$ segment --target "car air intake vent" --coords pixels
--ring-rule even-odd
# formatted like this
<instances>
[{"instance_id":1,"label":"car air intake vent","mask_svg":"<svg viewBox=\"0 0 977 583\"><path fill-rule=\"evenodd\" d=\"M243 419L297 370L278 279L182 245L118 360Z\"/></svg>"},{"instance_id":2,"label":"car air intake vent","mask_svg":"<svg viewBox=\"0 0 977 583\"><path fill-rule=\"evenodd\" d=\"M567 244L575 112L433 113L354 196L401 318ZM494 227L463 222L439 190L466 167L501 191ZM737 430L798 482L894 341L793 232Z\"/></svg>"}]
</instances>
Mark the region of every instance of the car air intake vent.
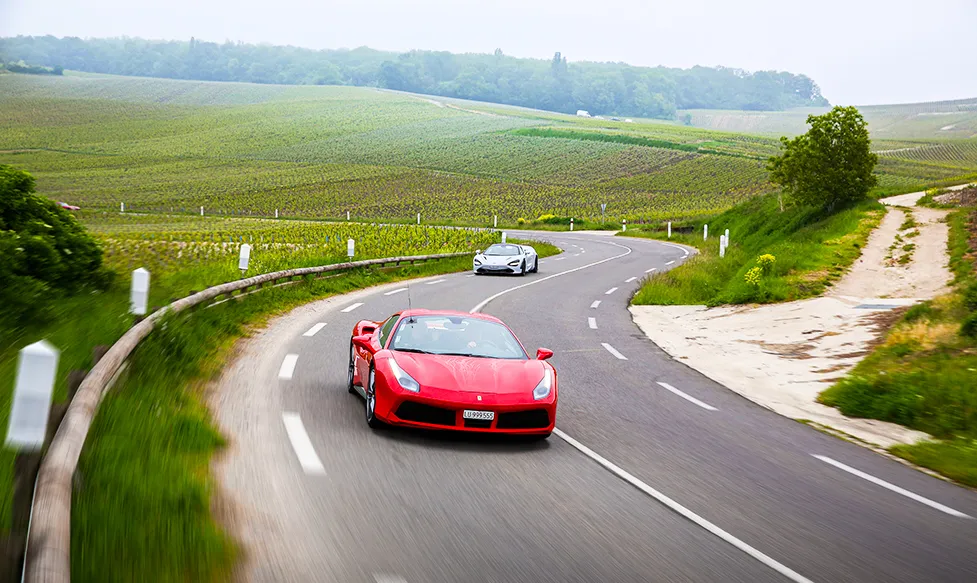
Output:
<instances>
[{"instance_id":1,"label":"car air intake vent","mask_svg":"<svg viewBox=\"0 0 977 583\"><path fill-rule=\"evenodd\" d=\"M403 420L438 425L451 426L455 426L456 415L455 411L427 405L411 401L405 401L399 407L396 412L396 416Z\"/></svg>"},{"instance_id":2,"label":"car air intake vent","mask_svg":"<svg viewBox=\"0 0 977 583\"><path fill-rule=\"evenodd\" d=\"M549 426L550 420L547 411L543 409L523 411L508 413L500 413L496 427L499 429L530 429L545 428Z\"/></svg>"},{"instance_id":3,"label":"car air intake vent","mask_svg":"<svg viewBox=\"0 0 977 583\"><path fill-rule=\"evenodd\" d=\"M490 420L468 419L464 419L464 427L469 428L482 428L487 429L491 427L492 421Z\"/></svg>"}]
</instances>

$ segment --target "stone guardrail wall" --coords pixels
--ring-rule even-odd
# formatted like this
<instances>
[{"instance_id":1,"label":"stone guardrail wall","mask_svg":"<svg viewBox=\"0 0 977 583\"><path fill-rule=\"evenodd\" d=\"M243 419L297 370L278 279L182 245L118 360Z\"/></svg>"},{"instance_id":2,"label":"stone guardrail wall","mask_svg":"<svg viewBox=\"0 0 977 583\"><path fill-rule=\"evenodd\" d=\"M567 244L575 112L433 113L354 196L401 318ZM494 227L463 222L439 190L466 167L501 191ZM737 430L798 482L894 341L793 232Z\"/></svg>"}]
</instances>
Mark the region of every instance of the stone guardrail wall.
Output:
<instances>
[{"instance_id":1,"label":"stone guardrail wall","mask_svg":"<svg viewBox=\"0 0 977 583\"><path fill-rule=\"evenodd\" d=\"M25 562L25 580L29 583L68 583L70 579L70 529L72 481L89 428L112 379L141 340L147 336L159 320L168 313L177 313L216 298L252 287L259 289L265 284L352 268L416 262L464 256L471 253L448 253L375 259L287 270L255 276L215 286L176 301L150 315L130 328L105 354L92 369L78 388L38 471Z\"/></svg>"}]
</instances>

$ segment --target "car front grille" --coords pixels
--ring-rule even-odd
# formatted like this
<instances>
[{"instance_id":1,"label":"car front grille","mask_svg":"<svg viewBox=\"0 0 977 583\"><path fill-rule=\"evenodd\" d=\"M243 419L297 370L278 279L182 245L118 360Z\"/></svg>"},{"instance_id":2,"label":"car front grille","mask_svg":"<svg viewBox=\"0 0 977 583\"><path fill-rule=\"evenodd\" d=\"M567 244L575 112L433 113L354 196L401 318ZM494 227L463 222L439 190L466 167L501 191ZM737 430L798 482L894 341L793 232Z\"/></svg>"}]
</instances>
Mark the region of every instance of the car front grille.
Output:
<instances>
[{"instance_id":1,"label":"car front grille","mask_svg":"<svg viewBox=\"0 0 977 583\"><path fill-rule=\"evenodd\" d=\"M491 420L471 419L464 419L464 428L478 428L487 429L491 427L492 422Z\"/></svg>"},{"instance_id":2,"label":"car front grille","mask_svg":"<svg viewBox=\"0 0 977 583\"><path fill-rule=\"evenodd\" d=\"M405 401L398 408L395 414L399 418L403 420L436 425L451 426L455 426L456 415L454 410L445 409L411 401Z\"/></svg>"},{"instance_id":3,"label":"car front grille","mask_svg":"<svg viewBox=\"0 0 977 583\"><path fill-rule=\"evenodd\" d=\"M498 419L496 427L499 429L539 429L548 427L550 423L548 412L544 409L531 410L505 413L500 413Z\"/></svg>"}]
</instances>

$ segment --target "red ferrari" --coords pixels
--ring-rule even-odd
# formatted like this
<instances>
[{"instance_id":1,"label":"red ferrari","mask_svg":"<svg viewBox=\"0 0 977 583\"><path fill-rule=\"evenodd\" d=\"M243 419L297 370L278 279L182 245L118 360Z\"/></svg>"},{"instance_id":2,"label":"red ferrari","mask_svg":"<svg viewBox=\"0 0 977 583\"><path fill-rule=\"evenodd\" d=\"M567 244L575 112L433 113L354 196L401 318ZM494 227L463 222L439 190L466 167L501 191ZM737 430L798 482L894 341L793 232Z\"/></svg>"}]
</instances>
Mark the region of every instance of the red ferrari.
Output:
<instances>
[{"instance_id":1,"label":"red ferrari","mask_svg":"<svg viewBox=\"0 0 977 583\"><path fill-rule=\"evenodd\" d=\"M511 330L497 318L483 314L415 309L397 313L382 322L359 321L353 329L348 362L348 391L364 396L366 423L375 429L386 424L424 428L527 435L545 439L554 429L557 404L557 376L554 367L545 361L553 355L553 351L541 347L532 360Z\"/></svg>"}]
</instances>

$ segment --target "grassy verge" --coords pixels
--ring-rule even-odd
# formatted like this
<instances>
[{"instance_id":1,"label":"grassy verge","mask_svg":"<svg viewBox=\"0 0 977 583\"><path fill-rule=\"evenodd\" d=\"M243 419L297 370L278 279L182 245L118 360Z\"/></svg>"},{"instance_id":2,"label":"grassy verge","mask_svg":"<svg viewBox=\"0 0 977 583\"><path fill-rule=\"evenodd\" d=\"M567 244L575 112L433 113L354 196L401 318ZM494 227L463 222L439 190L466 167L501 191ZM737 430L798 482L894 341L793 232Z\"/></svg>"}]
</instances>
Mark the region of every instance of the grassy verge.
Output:
<instances>
[{"instance_id":1,"label":"grassy verge","mask_svg":"<svg viewBox=\"0 0 977 583\"><path fill-rule=\"evenodd\" d=\"M938 439L908 446L900 445L890 449L893 453L965 484L977 487L977 275L974 270L977 250L977 210L970 208L955 212L949 216L950 234L949 238L950 266L954 274L953 292L914 306L890 330L884 342L845 378L821 394L818 401L838 408L846 415L879 419L897 423L929 433Z\"/></svg>"},{"instance_id":2,"label":"grassy verge","mask_svg":"<svg viewBox=\"0 0 977 583\"><path fill-rule=\"evenodd\" d=\"M884 213L882 205L872 200L831 214L811 209L793 208L780 212L776 196L763 196L746 202L708 220L674 226L684 232L673 232L672 241L696 246L701 252L678 268L648 278L633 300L634 304L703 304L710 305L788 301L817 295L842 275L858 256L870 233L879 223ZM666 231L629 229L625 235L665 239ZM719 257L718 240L726 228L730 230L730 245L723 258ZM703 223L708 223L710 234L708 241L702 241ZM758 256L773 255L772 263L767 259L758 263Z\"/></svg>"},{"instance_id":3,"label":"grassy verge","mask_svg":"<svg viewBox=\"0 0 977 583\"><path fill-rule=\"evenodd\" d=\"M245 334L248 328L308 301L397 280L461 271L471 267L469 256L392 269L353 270L333 279L309 279L305 285L268 289L241 299L168 317L136 350L120 383L106 395L94 422L80 462L72 516L72 577L77 581L123 582L143 579L150 572L156 581L228 581L239 549L216 522L212 512L212 499L216 486L210 472L211 458L225 443L211 420L205 402L204 387L217 373L233 342ZM548 244L532 242L542 257L560 252Z\"/></svg>"}]
</instances>

